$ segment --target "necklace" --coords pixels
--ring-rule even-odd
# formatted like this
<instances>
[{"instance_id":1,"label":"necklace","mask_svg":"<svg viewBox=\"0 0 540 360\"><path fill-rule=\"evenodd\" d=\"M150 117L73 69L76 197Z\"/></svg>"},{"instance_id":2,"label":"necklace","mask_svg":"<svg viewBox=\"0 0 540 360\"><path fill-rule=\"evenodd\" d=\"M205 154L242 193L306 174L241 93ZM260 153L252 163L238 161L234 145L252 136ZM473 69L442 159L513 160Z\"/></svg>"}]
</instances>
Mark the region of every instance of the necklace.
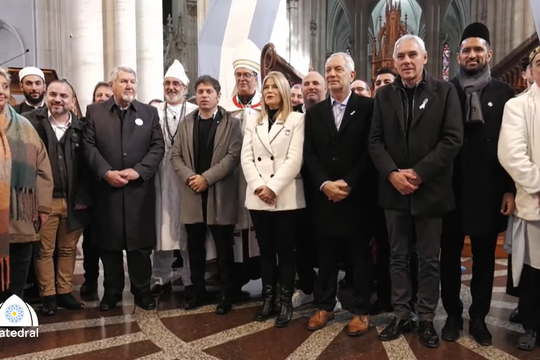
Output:
<instances>
[{"instance_id":1,"label":"necklace","mask_svg":"<svg viewBox=\"0 0 540 360\"><path fill-rule=\"evenodd\" d=\"M171 144L171 147L174 146L174 139L175 139L178 132L180 121L184 118L186 109L186 103L184 100L180 111L180 116L178 119L178 123L174 132L173 134L172 132L169 125L168 103L165 103L165 132ZM176 120L176 115L173 115L173 119Z\"/></svg>"}]
</instances>

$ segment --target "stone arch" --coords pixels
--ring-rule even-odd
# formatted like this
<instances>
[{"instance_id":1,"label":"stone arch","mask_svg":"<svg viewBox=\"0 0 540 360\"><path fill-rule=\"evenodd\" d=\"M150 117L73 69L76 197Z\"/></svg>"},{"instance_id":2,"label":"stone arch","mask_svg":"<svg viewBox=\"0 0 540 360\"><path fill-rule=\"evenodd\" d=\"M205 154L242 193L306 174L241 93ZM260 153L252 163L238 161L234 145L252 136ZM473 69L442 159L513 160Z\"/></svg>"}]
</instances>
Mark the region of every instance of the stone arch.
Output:
<instances>
[{"instance_id":1,"label":"stone arch","mask_svg":"<svg viewBox=\"0 0 540 360\"><path fill-rule=\"evenodd\" d=\"M6 57L5 59L0 59L0 63L1 63L15 56L24 52L25 48L22 38L14 26L10 23L3 19L0 19L0 32L5 29L9 33L19 47L17 49L9 51L9 49L4 53ZM24 55L20 58L22 58L22 67L26 66L26 56Z\"/></svg>"},{"instance_id":2,"label":"stone arch","mask_svg":"<svg viewBox=\"0 0 540 360\"><path fill-rule=\"evenodd\" d=\"M327 25L326 48L327 53L330 52L345 51L348 45L351 28L349 18L348 10L341 0L327 0Z\"/></svg>"}]
</instances>

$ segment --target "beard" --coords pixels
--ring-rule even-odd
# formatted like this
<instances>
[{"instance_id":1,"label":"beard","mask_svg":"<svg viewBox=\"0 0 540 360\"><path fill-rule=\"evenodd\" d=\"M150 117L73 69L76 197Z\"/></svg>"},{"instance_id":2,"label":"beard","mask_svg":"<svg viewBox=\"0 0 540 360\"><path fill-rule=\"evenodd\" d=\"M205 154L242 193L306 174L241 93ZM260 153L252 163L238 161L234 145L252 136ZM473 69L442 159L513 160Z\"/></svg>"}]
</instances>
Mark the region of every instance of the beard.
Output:
<instances>
[{"instance_id":1,"label":"beard","mask_svg":"<svg viewBox=\"0 0 540 360\"><path fill-rule=\"evenodd\" d=\"M485 63L474 69L468 69L466 66L466 64L460 66L463 72L466 76L473 76L483 71L485 68L487 64L488 63Z\"/></svg>"},{"instance_id":2,"label":"beard","mask_svg":"<svg viewBox=\"0 0 540 360\"><path fill-rule=\"evenodd\" d=\"M37 99L32 97L31 94L23 93L24 96L26 101L31 104L33 105L37 105L41 104L44 98L45 94L46 93L41 93L39 97Z\"/></svg>"},{"instance_id":3,"label":"beard","mask_svg":"<svg viewBox=\"0 0 540 360\"><path fill-rule=\"evenodd\" d=\"M123 94L122 99L124 101L129 103L133 102L133 101L135 97L135 95L133 94Z\"/></svg>"},{"instance_id":4,"label":"beard","mask_svg":"<svg viewBox=\"0 0 540 360\"><path fill-rule=\"evenodd\" d=\"M176 93L178 94L174 94L168 95L170 94L165 94L165 98L168 103L170 104L174 104L178 103L183 99L184 95L181 93Z\"/></svg>"}]
</instances>

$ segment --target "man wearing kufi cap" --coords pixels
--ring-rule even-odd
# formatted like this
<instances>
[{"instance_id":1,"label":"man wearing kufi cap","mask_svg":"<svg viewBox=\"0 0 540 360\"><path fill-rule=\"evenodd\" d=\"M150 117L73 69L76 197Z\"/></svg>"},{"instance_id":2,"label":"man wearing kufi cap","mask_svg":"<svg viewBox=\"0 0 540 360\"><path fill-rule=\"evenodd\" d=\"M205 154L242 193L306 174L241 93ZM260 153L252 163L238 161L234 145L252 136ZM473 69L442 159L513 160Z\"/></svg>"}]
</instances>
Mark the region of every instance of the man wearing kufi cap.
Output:
<instances>
[{"instance_id":1,"label":"man wearing kufi cap","mask_svg":"<svg viewBox=\"0 0 540 360\"><path fill-rule=\"evenodd\" d=\"M473 257L471 290L472 304L469 310L469 333L478 344L486 346L492 344L492 337L485 323L485 319L490 309L494 276L495 252L499 234L507 229L507 216L512 214L514 207L514 186L511 178L499 163L497 156L497 145L505 105L508 100L514 97L514 91L509 85L491 77L490 62L492 55L489 30L482 23L472 23L464 30L457 58L459 65L457 76L450 81L456 86L462 107L464 124L464 141L460 152L454 162L453 182L456 208L444 218L441 245L441 289L443 305L449 316L442 331L442 338L447 341L457 341L463 326L463 305L460 299L461 281L461 255L464 244L465 236L469 236Z\"/></svg>"},{"instance_id":2,"label":"man wearing kufi cap","mask_svg":"<svg viewBox=\"0 0 540 360\"><path fill-rule=\"evenodd\" d=\"M185 286L191 285L187 250L187 237L184 226L180 222L180 180L172 168L170 159L173 146L178 130L178 124L186 115L197 109L197 105L192 104L185 101L189 80L182 65L178 60L174 61L165 74L163 85L165 101L158 106L158 112L165 142L165 153L156 177L157 235L157 244L153 256L153 270L152 279L154 283L152 293L156 295L172 289L171 279L173 274L172 267L174 260L174 250L180 250L183 260L184 267L182 273L183 282Z\"/></svg>"},{"instance_id":3,"label":"man wearing kufi cap","mask_svg":"<svg viewBox=\"0 0 540 360\"><path fill-rule=\"evenodd\" d=\"M236 117L241 118L243 130L249 119L255 119L260 116L261 108L260 94L258 90L258 75L260 71L260 64L261 50L248 38L235 49L233 61L235 84L232 97L223 101L220 105ZM259 270L259 250L254 231L251 230L253 226L248 212L244 205L247 185L244 176L240 173L239 180L239 209L235 237L235 292L240 292L242 286L246 284L251 279L256 279L260 277Z\"/></svg>"},{"instance_id":4,"label":"man wearing kufi cap","mask_svg":"<svg viewBox=\"0 0 540 360\"><path fill-rule=\"evenodd\" d=\"M20 87L26 100L14 106L15 111L20 114L44 107L45 105L44 99L46 87L45 76L42 70L32 66L23 68L19 72Z\"/></svg>"}]
</instances>

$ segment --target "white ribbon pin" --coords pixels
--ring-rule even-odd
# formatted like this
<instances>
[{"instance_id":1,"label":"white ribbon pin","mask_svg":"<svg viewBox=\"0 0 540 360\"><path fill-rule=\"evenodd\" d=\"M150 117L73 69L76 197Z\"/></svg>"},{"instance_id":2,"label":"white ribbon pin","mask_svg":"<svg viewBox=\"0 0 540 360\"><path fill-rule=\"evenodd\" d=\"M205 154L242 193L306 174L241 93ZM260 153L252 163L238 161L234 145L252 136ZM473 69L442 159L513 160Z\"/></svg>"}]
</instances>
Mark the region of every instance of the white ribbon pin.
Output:
<instances>
[{"instance_id":1,"label":"white ribbon pin","mask_svg":"<svg viewBox=\"0 0 540 360\"><path fill-rule=\"evenodd\" d=\"M489 107L492 107L493 105L492 101L491 103L490 101L488 104Z\"/></svg>"},{"instance_id":2,"label":"white ribbon pin","mask_svg":"<svg viewBox=\"0 0 540 360\"><path fill-rule=\"evenodd\" d=\"M424 100L420 106L419 109L424 109L428 101L427 97L425 100L424 98Z\"/></svg>"},{"instance_id":3,"label":"white ribbon pin","mask_svg":"<svg viewBox=\"0 0 540 360\"><path fill-rule=\"evenodd\" d=\"M139 118L138 117L135 121L135 124L139 126L142 126L143 124L143 120Z\"/></svg>"}]
</instances>

